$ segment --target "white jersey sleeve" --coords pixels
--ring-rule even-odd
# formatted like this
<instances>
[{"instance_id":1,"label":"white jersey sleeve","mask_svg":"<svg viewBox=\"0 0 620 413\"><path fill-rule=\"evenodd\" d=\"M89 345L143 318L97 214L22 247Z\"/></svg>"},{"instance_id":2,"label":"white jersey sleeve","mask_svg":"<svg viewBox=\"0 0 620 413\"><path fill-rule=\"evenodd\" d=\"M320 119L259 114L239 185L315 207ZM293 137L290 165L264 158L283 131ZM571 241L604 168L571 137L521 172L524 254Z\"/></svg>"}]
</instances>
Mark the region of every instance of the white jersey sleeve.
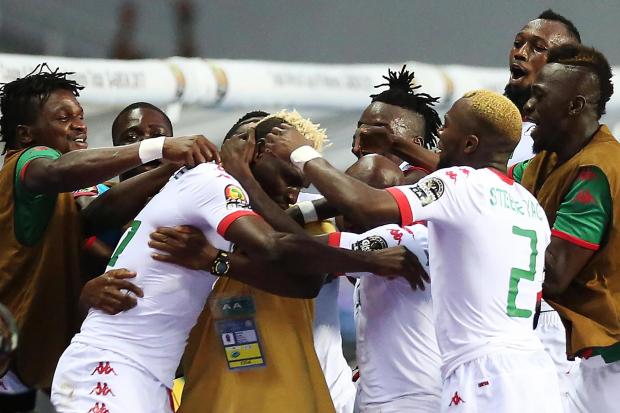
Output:
<instances>
[{"instance_id":1,"label":"white jersey sleeve","mask_svg":"<svg viewBox=\"0 0 620 413\"><path fill-rule=\"evenodd\" d=\"M520 162L528 160L534 157L533 148L533 141L531 137L531 132L536 125L532 123L528 122L523 122L522 128L522 132L520 141L517 145L511 157L508 161L507 166L510 167Z\"/></svg>"},{"instance_id":2,"label":"white jersey sleeve","mask_svg":"<svg viewBox=\"0 0 620 413\"><path fill-rule=\"evenodd\" d=\"M429 273L428 244L427 228L424 225L418 224L406 227L400 227L394 224L388 224L370 230L362 234L357 234L345 232L331 234L330 245L351 250L366 251L373 251L393 247L404 246L416 256L427 274ZM345 275L357 278L363 276L372 275L369 273L359 272L357 273L348 273Z\"/></svg>"},{"instance_id":3,"label":"white jersey sleeve","mask_svg":"<svg viewBox=\"0 0 620 413\"><path fill-rule=\"evenodd\" d=\"M437 171L425 177L415 184L388 188L387 190L394 198L398 205L401 217L401 226L408 226L416 222L424 221L445 222L454 221L455 217L463 213L465 205L472 205L467 193L467 177L474 169L467 167L455 167Z\"/></svg>"},{"instance_id":4,"label":"white jersey sleeve","mask_svg":"<svg viewBox=\"0 0 620 413\"><path fill-rule=\"evenodd\" d=\"M219 166L215 168L202 168L202 170L192 170L182 169L175 174L172 179L179 179L179 188L178 192L180 211L188 224L197 224L205 222L212 228L216 229L220 236L225 237L226 230L237 218L248 215L256 215L251 209L248 195L236 179L227 174L223 167ZM188 175L180 179L184 173Z\"/></svg>"}]
</instances>

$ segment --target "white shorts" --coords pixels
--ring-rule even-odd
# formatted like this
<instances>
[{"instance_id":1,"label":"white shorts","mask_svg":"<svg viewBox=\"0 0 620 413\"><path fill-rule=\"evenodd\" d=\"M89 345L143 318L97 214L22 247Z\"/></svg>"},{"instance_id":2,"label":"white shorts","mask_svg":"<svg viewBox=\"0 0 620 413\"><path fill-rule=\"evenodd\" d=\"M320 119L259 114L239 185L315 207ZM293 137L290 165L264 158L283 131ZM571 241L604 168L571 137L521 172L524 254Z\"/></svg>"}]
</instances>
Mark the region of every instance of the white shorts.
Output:
<instances>
[{"instance_id":1,"label":"white shorts","mask_svg":"<svg viewBox=\"0 0 620 413\"><path fill-rule=\"evenodd\" d=\"M548 309L541 313L537 327L534 331L541 341L546 351L551 358L555 366L558 377L560 393L564 407L568 406L569 399L569 395L575 391L575 388L573 376L577 374L579 367L579 359L572 361L568 360L566 354L566 332L558 313L551 309L547 304Z\"/></svg>"},{"instance_id":2,"label":"white shorts","mask_svg":"<svg viewBox=\"0 0 620 413\"><path fill-rule=\"evenodd\" d=\"M574 375L575 391L569 395L569 407L566 412L575 413L608 413L620 411L619 399L620 387L620 361L606 364L601 356L596 356L581 361L580 368L578 372Z\"/></svg>"},{"instance_id":3,"label":"white shorts","mask_svg":"<svg viewBox=\"0 0 620 413\"><path fill-rule=\"evenodd\" d=\"M174 411L171 405L170 390L153 376L130 360L114 352L93 347L79 343L72 343L61 356L53 380L51 398L53 404L59 413L122 413L126 412L139 413L170 413Z\"/></svg>"},{"instance_id":4,"label":"white shorts","mask_svg":"<svg viewBox=\"0 0 620 413\"><path fill-rule=\"evenodd\" d=\"M441 412L502 413L562 413L557 377L553 363L544 350L531 352L527 351L507 351L484 356L468 362L456 368L452 374L444 381L441 404Z\"/></svg>"},{"instance_id":5,"label":"white shorts","mask_svg":"<svg viewBox=\"0 0 620 413\"><path fill-rule=\"evenodd\" d=\"M435 413L439 411L440 407L440 401L438 396L424 395L416 396L405 397L378 404L367 404L364 406L360 406L359 411L361 413L400 413L405 412L428 413Z\"/></svg>"}]
</instances>

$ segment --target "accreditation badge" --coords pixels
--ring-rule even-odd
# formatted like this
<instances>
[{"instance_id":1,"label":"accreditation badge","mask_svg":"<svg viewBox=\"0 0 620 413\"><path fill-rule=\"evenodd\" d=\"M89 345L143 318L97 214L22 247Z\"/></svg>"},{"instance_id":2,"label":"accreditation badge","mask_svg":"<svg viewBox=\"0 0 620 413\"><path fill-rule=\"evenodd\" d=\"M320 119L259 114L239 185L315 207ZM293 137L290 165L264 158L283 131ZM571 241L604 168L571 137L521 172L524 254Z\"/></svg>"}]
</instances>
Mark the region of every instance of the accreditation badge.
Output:
<instances>
[{"instance_id":1,"label":"accreditation badge","mask_svg":"<svg viewBox=\"0 0 620 413\"><path fill-rule=\"evenodd\" d=\"M237 297L215 298L213 306L213 313L215 317L215 327L223 345L225 357L230 370L234 370L255 367L261 367L266 365L261 345L255 317L256 313L254 299L250 296L235 296Z\"/></svg>"}]
</instances>

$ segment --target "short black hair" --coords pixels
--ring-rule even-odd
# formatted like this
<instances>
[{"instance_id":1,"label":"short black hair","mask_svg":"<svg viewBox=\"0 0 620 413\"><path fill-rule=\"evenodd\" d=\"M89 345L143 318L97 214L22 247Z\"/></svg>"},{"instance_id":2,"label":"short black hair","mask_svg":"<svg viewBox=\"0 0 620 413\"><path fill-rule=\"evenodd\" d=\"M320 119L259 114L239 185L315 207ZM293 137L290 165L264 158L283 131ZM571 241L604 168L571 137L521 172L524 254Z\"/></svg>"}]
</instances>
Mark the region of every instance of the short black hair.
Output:
<instances>
[{"instance_id":1,"label":"short black hair","mask_svg":"<svg viewBox=\"0 0 620 413\"><path fill-rule=\"evenodd\" d=\"M581 44L581 38L580 34L578 30L572 21L561 15L555 12L551 9L547 9L541 13L538 17L538 19L542 19L546 20L555 21L562 23L573 37Z\"/></svg>"},{"instance_id":2,"label":"short black hair","mask_svg":"<svg viewBox=\"0 0 620 413\"><path fill-rule=\"evenodd\" d=\"M234 135L236 131L241 125L245 123L249 120L255 118L263 118L269 116L270 114L264 111L260 110L255 110L245 114L240 118L238 120L230 129L225 135L224 140L225 141Z\"/></svg>"},{"instance_id":3,"label":"short black hair","mask_svg":"<svg viewBox=\"0 0 620 413\"><path fill-rule=\"evenodd\" d=\"M550 49L547 58L547 63L556 63L564 65L582 67L588 70L596 76L599 84L599 89L600 97L597 103L597 113L600 118L605 112L605 107L613 93L612 72L611 68L606 58L601 52L594 48L581 45L568 44L566 45L558 46Z\"/></svg>"},{"instance_id":4,"label":"short black hair","mask_svg":"<svg viewBox=\"0 0 620 413\"><path fill-rule=\"evenodd\" d=\"M121 117L126 113L135 109L139 109L144 108L153 110L160 113L164 118L168 124L172 132L173 128L171 121L167 115L163 110L152 104L147 102L136 102L129 105L120 111L120 112L115 118L112 124L112 128L111 130L113 143L116 147L116 140L117 136L116 130Z\"/></svg>"},{"instance_id":5,"label":"short black hair","mask_svg":"<svg viewBox=\"0 0 620 413\"><path fill-rule=\"evenodd\" d=\"M14 149L18 147L17 143L16 130L19 125L28 125L35 122L41 108L53 92L61 89L70 91L76 98L83 87L73 80L68 80L67 76L73 75L75 72L60 72L58 67L53 71L45 62L36 66L34 70L25 76L4 84L0 88L0 111L1 115L0 126L1 141L5 143L3 154L9 149Z\"/></svg>"},{"instance_id":6,"label":"short black hair","mask_svg":"<svg viewBox=\"0 0 620 413\"><path fill-rule=\"evenodd\" d=\"M424 118L425 126L424 146L429 149L435 147L437 142L438 130L441 126L441 120L438 113L433 107L440 99L437 97L433 97L426 93L415 93L422 85L413 86L414 76L414 72L408 72L405 64L399 72L388 69L388 76L383 76L387 83L376 85L375 88L387 86L389 88L377 94L370 95L372 102L381 102L392 105L398 106L419 114Z\"/></svg>"}]
</instances>

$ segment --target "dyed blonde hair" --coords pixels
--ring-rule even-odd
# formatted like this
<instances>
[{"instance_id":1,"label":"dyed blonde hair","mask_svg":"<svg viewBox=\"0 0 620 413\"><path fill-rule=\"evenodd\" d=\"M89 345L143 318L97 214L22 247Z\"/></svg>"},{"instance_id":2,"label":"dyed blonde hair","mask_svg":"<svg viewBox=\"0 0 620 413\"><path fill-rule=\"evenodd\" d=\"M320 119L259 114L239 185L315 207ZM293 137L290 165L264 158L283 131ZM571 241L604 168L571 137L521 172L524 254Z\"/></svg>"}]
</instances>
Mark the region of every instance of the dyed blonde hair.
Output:
<instances>
[{"instance_id":1,"label":"dyed blonde hair","mask_svg":"<svg viewBox=\"0 0 620 413\"><path fill-rule=\"evenodd\" d=\"M282 110L262 119L257 125L262 123L270 119L277 118L282 119L296 129L307 139L312 142L312 145L314 149L320 152L325 148L329 146L329 141L326 133L326 129L320 128L320 124L315 124L309 119L304 118L295 110L292 111Z\"/></svg>"},{"instance_id":2,"label":"dyed blonde hair","mask_svg":"<svg viewBox=\"0 0 620 413\"><path fill-rule=\"evenodd\" d=\"M518 109L508 98L498 93L483 89L479 89L464 94L463 98L469 100L473 113L481 120L487 124L503 136L514 141L519 141L521 136L522 124L522 120L521 115Z\"/></svg>"}]
</instances>

